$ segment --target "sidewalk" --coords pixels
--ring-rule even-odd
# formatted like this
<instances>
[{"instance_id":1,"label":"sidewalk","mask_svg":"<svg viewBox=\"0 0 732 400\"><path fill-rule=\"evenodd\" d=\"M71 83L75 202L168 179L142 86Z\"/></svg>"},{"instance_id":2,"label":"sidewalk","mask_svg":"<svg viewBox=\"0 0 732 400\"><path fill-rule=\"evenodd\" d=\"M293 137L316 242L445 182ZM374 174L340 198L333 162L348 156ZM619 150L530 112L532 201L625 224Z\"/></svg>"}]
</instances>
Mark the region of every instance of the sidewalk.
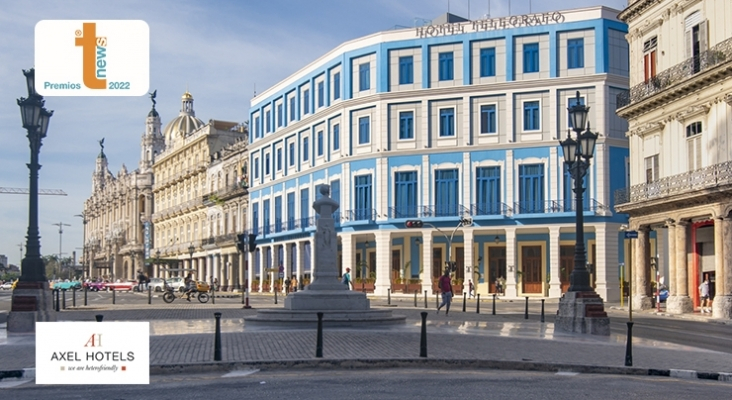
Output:
<instances>
[{"instance_id":1,"label":"sidewalk","mask_svg":"<svg viewBox=\"0 0 732 400\"><path fill-rule=\"evenodd\" d=\"M243 318L255 314L257 310L243 310L240 304L216 304L214 308L205 305L187 304L173 308L117 307L113 309L69 310L59 313L59 321L94 321L94 314L104 314L104 321L127 320L149 320L151 324L150 349L151 374L226 371L239 368L343 367L387 367L401 365L439 367L487 368L600 373L688 376L732 380L732 358L730 354L635 338L633 342L633 367L625 367L625 335L602 337L555 332L552 323L539 323L536 304L531 305L531 321L523 320L523 305L507 309L495 316L461 311L461 301L453 304L453 311L448 317L442 313L436 315L434 309L410 308L409 298L392 299L393 313L407 316L407 325L388 329L360 330L324 329L323 359L315 358L316 330L246 330ZM25 369L35 367L35 337L31 335L5 335L4 326L0 325L0 377L16 376ZM213 362L214 325L213 311L222 312L222 362ZM422 311L429 311L427 331L428 358L419 358L421 315ZM386 306L386 299L373 299L372 306ZM481 304L484 313L490 313L490 305ZM271 308L262 303L260 308Z\"/></svg>"}]
</instances>

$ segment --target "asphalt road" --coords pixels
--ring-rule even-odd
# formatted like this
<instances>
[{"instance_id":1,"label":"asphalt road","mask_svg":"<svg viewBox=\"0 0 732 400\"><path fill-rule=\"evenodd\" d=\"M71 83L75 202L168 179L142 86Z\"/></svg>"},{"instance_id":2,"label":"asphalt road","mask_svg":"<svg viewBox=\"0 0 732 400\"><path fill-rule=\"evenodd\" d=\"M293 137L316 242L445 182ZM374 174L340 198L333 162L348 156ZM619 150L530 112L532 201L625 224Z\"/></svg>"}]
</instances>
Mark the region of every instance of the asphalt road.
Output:
<instances>
[{"instance_id":1,"label":"asphalt road","mask_svg":"<svg viewBox=\"0 0 732 400\"><path fill-rule=\"evenodd\" d=\"M534 372L461 370L455 371L428 369L384 369L380 370L309 370L242 372L239 376L227 377L220 375L179 375L153 376L149 385L106 385L94 386L36 385L32 382L2 382L4 397L18 400L51 398L55 400L76 399L105 399L114 400L143 399L198 400L202 398L291 399L435 399L454 398L477 399L555 399L559 398L600 400L607 399L658 399L671 400L696 398L703 394L705 398L719 399L728 398L731 384L712 381L674 379L670 378ZM12 383L19 386L7 387Z\"/></svg>"}]
</instances>

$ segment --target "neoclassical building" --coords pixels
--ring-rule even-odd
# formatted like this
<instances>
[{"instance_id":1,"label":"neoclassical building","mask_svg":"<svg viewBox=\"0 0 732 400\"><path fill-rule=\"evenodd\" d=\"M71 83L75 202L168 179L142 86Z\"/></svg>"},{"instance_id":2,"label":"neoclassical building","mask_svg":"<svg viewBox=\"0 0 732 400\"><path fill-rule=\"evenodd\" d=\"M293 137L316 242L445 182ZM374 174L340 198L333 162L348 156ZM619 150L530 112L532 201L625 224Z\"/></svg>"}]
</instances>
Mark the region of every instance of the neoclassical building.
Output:
<instances>
[{"instance_id":1,"label":"neoclassical building","mask_svg":"<svg viewBox=\"0 0 732 400\"><path fill-rule=\"evenodd\" d=\"M138 169L129 173L124 164L116 176L109 171L108 160L104 152L104 138L100 142L101 149L96 161L96 166L92 178L92 194L84 203L83 217L85 226L84 233L84 261L89 269L84 275L94 278L99 277L109 279L134 279L138 269L145 269L151 243L149 234L151 229L151 217L153 209L153 157L164 148L164 141L160 131L160 118L154 103L146 119L146 128L141 141L141 156Z\"/></svg>"},{"instance_id":2,"label":"neoclassical building","mask_svg":"<svg viewBox=\"0 0 732 400\"><path fill-rule=\"evenodd\" d=\"M618 192L616 210L629 215L630 229L638 231L638 239L633 241L633 257L626 257L626 263L632 263L634 281L633 308L650 308L651 286L654 273L653 264L657 264L669 287L668 313L692 313L700 304L698 286L705 278L709 278L713 299L713 317L732 319L732 184L732 27L729 21L732 6L728 0L633 0L618 16L628 24L630 51L630 89L618 95L617 114L629 121L630 159L629 188Z\"/></svg>"},{"instance_id":3,"label":"neoclassical building","mask_svg":"<svg viewBox=\"0 0 732 400\"><path fill-rule=\"evenodd\" d=\"M318 198L320 185L330 184L331 196L341 204L335 216L339 240L338 263L341 268L350 267L357 287L383 295L401 285L412 284L410 290L430 290L449 261L456 263L455 282L467 286L472 279L480 294L495 292L495 280L506 280L506 296L560 297L567 288L574 263L575 213L572 180L565 167L559 142L570 128L567 108L578 103L590 106L591 129L601 134L585 185L585 243L594 287L605 300L619 300L620 227L628 218L614 212L613 191L625 186L628 154L627 123L615 114L617 95L628 88L627 26L616 18L618 12L601 6L556 12L471 21L449 14L421 27L380 32L343 43L251 100L249 148L250 180L248 226L257 236L258 249L249 255L251 282L271 281L280 273L307 281L312 270L315 215L311 205ZM405 227L406 221L419 219L423 227Z\"/></svg>"},{"instance_id":4,"label":"neoclassical building","mask_svg":"<svg viewBox=\"0 0 732 400\"><path fill-rule=\"evenodd\" d=\"M163 267L172 265L176 268L191 269L198 280L212 281L216 279L225 290L240 287L242 274L238 269L242 264L237 254L234 239L236 233L244 230L245 201L239 198L247 193L239 185L238 189L231 187L241 182L245 165L242 161L246 148L247 131L245 126L232 122L213 120L205 123L195 116L192 94L186 92L182 97L180 114L168 123L162 131L166 147L154 157L153 172L155 179L153 190L155 209L151 219L154 225L154 247L150 254L153 275L166 277L171 274Z\"/></svg>"}]
</instances>

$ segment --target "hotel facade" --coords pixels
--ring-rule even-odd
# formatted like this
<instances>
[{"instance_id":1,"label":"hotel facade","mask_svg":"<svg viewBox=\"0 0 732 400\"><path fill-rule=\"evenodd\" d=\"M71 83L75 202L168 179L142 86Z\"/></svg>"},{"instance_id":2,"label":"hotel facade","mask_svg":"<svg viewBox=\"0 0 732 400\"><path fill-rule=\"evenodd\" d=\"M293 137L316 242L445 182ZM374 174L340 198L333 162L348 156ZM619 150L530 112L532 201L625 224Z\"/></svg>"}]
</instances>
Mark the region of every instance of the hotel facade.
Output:
<instances>
[{"instance_id":1,"label":"hotel facade","mask_svg":"<svg viewBox=\"0 0 732 400\"><path fill-rule=\"evenodd\" d=\"M377 33L342 44L251 100L249 148L250 177L248 227L257 237L258 250L247 255L251 267L249 277L256 291L286 275L307 283L312 273L315 214L311 204L320 196L320 185L330 185L330 196L341 204L334 216L338 233L338 266L351 268L355 288L383 295L391 292L433 291L449 260L454 262L454 283L467 291L470 280L482 295L496 292L496 282L501 282L506 296L560 297L567 289L574 262L575 226L574 195L559 143L570 129L567 108L578 103L590 106L591 130L601 133L587 178L584 205L585 237L593 285L605 300L619 300L620 228L628 218L614 213L613 192L628 185L627 122L615 114L617 95L628 88L627 26L616 18L618 11L600 7L473 21L448 14L425 26ZM406 221L422 220L422 226L406 227Z\"/></svg>"}]
</instances>

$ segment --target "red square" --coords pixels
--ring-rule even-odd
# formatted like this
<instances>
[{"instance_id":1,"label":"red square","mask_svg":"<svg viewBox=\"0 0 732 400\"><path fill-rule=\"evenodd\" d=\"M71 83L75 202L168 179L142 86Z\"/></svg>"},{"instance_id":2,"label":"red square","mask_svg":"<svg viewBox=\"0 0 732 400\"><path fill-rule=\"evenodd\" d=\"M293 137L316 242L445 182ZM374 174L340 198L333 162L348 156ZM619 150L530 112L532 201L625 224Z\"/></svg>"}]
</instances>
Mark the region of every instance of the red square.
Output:
<instances>
[{"instance_id":1,"label":"red square","mask_svg":"<svg viewBox=\"0 0 732 400\"><path fill-rule=\"evenodd\" d=\"M126 366L122 366L121 369L122 371L126 371Z\"/></svg>"}]
</instances>

